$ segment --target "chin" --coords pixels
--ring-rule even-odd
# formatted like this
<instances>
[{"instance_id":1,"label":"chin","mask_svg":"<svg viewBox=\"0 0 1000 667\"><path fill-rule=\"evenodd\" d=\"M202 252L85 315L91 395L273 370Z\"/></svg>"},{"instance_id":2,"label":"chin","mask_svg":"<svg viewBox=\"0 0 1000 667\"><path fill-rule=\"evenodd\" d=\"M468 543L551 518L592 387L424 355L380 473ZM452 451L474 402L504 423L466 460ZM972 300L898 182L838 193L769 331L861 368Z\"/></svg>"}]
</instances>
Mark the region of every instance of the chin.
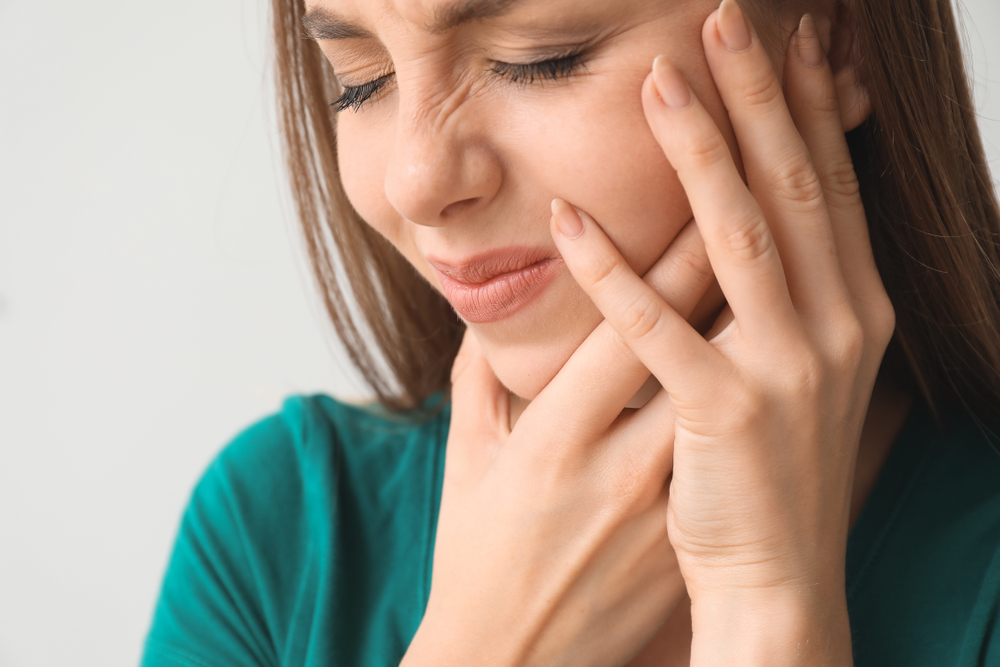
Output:
<instances>
[{"instance_id":1,"label":"chin","mask_svg":"<svg viewBox=\"0 0 1000 667\"><path fill-rule=\"evenodd\" d=\"M532 359L526 355L508 354L504 352L486 356L489 362L499 380L509 392L528 401L533 400L556 374L563 363L555 363L549 358L538 360Z\"/></svg>"},{"instance_id":2,"label":"chin","mask_svg":"<svg viewBox=\"0 0 1000 667\"><path fill-rule=\"evenodd\" d=\"M602 314L573 280L568 271L564 271L543 294L525 309L494 323L479 324L467 323L479 342L484 355L500 382L514 395L532 401L554 377L582 343L603 319Z\"/></svg>"},{"instance_id":3,"label":"chin","mask_svg":"<svg viewBox=\"0 0 1000 667\"><path fill-rule=\"evenodd\" d=\"M481 339L484 354L499 381L513 394L527 400L533 400L556 375L566 362L595 327L596 324L576 330L568 327L558 339L518 344L493 345Z\"/></svg>"}]
</instances>

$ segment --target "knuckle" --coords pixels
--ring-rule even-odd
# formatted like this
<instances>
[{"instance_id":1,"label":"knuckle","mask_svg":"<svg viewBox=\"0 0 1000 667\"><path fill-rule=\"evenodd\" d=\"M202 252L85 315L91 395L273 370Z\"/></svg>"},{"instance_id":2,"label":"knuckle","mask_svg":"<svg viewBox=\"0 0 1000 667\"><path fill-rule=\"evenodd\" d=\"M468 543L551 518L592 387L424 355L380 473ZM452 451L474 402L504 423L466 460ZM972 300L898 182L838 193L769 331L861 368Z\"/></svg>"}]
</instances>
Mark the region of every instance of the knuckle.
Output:
<instances>
[{"instance_id":1,"label":"knuckle","mask_svg":"<svg viewBox=\"0 0 1000 667\"><path fill-rule=\"evenodd\" d=\"M717 131L706 135L696 136L690 139L684 149L688 168L697 171L710 169L731 159L729 148L722 137Z\"/></svg>"},{"instance_id":2,"label":"knuckle","mask_svg":"<svg viewBox=\"0 0 1000 667\"><path fill-rule=\"evenodd\" d=\"M601 255L591 259L581 270L581 277L586 284L590 285L597 290L605 290L610 285L614 283L620 274L621 268L618 258L608 255Z\"/></svg>"},{"instance_id":3,"label":"knuckle","mask_svg":"<svg viewBox=\"0 0 1000 667\"><path fill-rule=\"evenodd\" d=\"M881 340L884 340L887 344L894 334L896 329L896 315L894 307L887 295L884 295L884 306L880 309L879 330L882 335Z\"/></svg>"},{"instance_id":4,"label":"knuckle","mask_svg":"<svg viewBox=\"0 0 1000 667\"><path fill-rule=\"evenodd\" d=\"M687 248L674 249L662 267L648 275L647 282L662 297L667 299L666 295L679 285L694 287L709 284L715 276L703 245L698 250Z\"/></svg>"},{"instance_id":5,"label":"knuckle","mask_svg":"<svg viewBox=\"0 0 1000 667\"><path fill-rule=\"evenodd\" d=\"M724 239L727 248L731 254L741 261L754 261L764 256L771 251L773 245L769 229L762 216L757 215L737 222L734 229L727 232Z\"/></svg>"},{"instance_id":6,"label":"knuckle","mask_svg":"<svg viewBox=\"0 0 1000 667\"><path fill-rule=\"evenodd\" d=\"M810 163L800 156L796 156L788 161L774 173L774 190L787 200L805 205L810 208L822 206L823 198L823 189L818 175Z\"/></svg>"},{"instance_id":7,"label":"knuckle","mask_svg":"<svg viewBox=\"0 0 1000 667\"><path fill-rule=\"evenodd\" d=\"M852 312L842 319L832 343L832 359L834 367L844 369L854 369L859 365L862 359L867 342L865 332L861 322Z\"/></svg>"},{"instance_id":8,"label":"knuckle","mask_svg":"<svg viewBox=\"0 0 1000 667\"><path fill-rule=\"evenodd\" d=\"M623 310L620 321L622 335L631 340L641 339L647 336L656 329L660 320L660 310L650 297L650 295L644 293L631 301Z\"/></svg>"},{"instance_id":9,"label":"knuckle","mask_svg":"<svg viewBox=\"0 0 1000 667\"><path fill-rule=\"evenodd\" d=\"M873 303L869 307L870 312L868 316L873 342L879 345L882 352L887 347L896 330L896 315L894 307L888 296L883 290L881 294L873 299Z\"/></svg>"},{"instance_id":10,"label":"knuckle","mask_svg":"<svg viewBox=\"0 0 1000 667\"><path fill-rule=\"evenodd\" d=\"M848 160L842 160L838 159L827 164L822 177L824 189L828 192L842 198L854 198L860 195L860 186L857 175L852 163Z\"/></svg>"},{"instance_id":11,"label":"knuckle","mask_svg":"<svg viewBox=\"0 0 1000 667\"><path fill-rule=\"evenodd\" d=\"M702 247L701 253L690 249L681 249L677 251L673 261L675 274L678 278L690 277L690 279L696 282L704 282L709 280L714 277L714 273L712 269L706 253Z\"/></svg>"},{"instance_id":12,"label":"knuckle","mask_svg":"<svg viewBox=\"0 0 1000 667\"><path fill-rule=\"evenodd\" d=\"M836 116L839 122L840 110L840 103L834 86L832 81L824 77L823 81L810 87L808 94L808 107L814 113L821 116Z\"/></svg>"},{"instance_id":13,"label":"knuckle","mask_svg":"<svg viewBox=\"0 0 1000 667\"><path fill-rule=\"evenodd\" d=\"M804 69L796 68L794 74L796 78L786 83L792 85L785 92L789 100L789 106L818 116L826 122L836 121L839 128L840 120L840 99L837 95L837 88L831 71L825 67L821 67L814 69Z\"/></svg>"},{"instance_id":14,"label":"knuckle","mask_svg":"<svg viewBox=\"0 0 1000 667\"><path fill-rule=\"evenodd\" d=\"M742 91L744 100L748 106L766 106L771 104L780 97L782 93L780 84L772 71L768 71L759 73L752 77L745 83Z\"/></svg>"}]
</instances>

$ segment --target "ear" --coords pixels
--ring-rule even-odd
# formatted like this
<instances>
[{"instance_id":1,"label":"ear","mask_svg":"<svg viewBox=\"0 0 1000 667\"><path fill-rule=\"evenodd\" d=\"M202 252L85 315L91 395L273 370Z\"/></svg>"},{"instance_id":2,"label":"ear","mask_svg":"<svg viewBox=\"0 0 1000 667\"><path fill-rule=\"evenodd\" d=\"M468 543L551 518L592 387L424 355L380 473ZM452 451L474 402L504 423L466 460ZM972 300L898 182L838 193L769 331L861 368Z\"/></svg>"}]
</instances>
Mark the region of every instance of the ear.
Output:
<instances>
[{"instance_id":1,"label":"ear","mask_svg":"<svg viewBox=\"0 0 1000 667\"><path fill-rule=\"evenodd\" d=\"M853 9L849 0L837 0L834 14L829 21L828 56L834 75L840 103L842 125L845 132L852 130L860 125L870 116L872 109L870 99L861 80L859 66L861 59L860 47L857 37L857 23Z\"/></svg>"}]
</instances>

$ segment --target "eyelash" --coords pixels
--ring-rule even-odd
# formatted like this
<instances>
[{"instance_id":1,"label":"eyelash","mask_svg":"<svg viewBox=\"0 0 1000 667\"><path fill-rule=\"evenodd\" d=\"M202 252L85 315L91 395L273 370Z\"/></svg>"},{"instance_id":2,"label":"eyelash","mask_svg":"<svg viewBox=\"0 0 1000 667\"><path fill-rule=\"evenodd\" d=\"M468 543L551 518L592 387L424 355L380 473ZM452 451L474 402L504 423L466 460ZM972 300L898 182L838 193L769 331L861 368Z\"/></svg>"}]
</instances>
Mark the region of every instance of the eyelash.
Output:
<instances>
[{"instance_id":1,"label":"eyelash","mask_svg":"<svg viewBox=\"0 0 1000 667\"><path fill-rule=\"evenodd\" d=\"M534 63L517 64L497 62L489 70L499 76L506 78L513 83L523 85L547 81L556 81L568 77L585 66L583 55L578 53L559 58L541 61ZM329 105L338 113L347 109L357 111L386 85L394 74L390 73L358 86L345 86L340 97Z\"/></svg>"},{"instance_id":2,"label":"eyelash","mask_svg":"<svg viewBox=\"0 0 1000 667\"><path fill-rule=\"evenodd\" d=\"M577 70L584 67L583 55L578 53L563 57L534 63L516 64L496 62L490 71L502 77L508 78L513 83L522 85L534 83L538 81L556 81L571 75Z\"/></svg>"}]
</instances>

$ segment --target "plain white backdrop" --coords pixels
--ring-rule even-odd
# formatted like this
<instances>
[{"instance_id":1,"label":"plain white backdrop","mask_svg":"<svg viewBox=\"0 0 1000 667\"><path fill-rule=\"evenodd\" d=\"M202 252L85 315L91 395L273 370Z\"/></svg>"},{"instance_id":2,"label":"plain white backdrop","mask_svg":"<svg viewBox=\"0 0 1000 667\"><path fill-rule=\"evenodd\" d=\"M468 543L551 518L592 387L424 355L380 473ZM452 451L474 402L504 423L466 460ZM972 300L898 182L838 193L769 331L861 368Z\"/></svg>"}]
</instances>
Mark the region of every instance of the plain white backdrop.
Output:
<instances>
[{"instance_id":1,"label":"plain white backdrop","mask_svg":"<svg viewBox=\"0 0 1000 667\"><path fill-rule=\"evenodd\" d=\"M135 666L182 510L193 485L212 457L238 430L279 407L283 396L321 390L348 399L367 395L321 315L295 234L293 209L284 182L272 102L266 0L202 0L196 3L143 3L125 0L61 3L0 0L0 667ZM963 0L978 104L991 160L1000 156L1000 42L991 36L1000 24L1000 4L993 0Z\"/></svg>"}]
</instances>

